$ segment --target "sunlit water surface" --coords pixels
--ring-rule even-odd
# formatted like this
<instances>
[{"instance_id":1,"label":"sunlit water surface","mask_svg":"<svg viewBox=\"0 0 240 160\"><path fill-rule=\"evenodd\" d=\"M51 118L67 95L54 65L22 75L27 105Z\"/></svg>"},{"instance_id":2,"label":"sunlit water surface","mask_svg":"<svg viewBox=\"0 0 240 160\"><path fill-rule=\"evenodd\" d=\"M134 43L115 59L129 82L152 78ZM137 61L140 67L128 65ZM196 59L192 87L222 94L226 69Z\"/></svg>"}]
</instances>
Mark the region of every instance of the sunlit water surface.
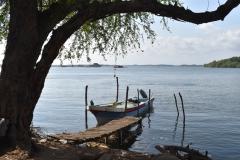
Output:
<instances>
[{"instance_id":1,"label":"sunlit water surface","mask_svg":"<svg viewBox=\"0 0 240 160\"><path fill-rule=\"evenodd\" d=\"M143 121L144 128L142 133L130 147L129 145L129 150L138 151L155 154L160 153L153 147L157 145L172 145L187 146L190 142L190 148L193 148L203 153L207 150L212 158L217 160L234 159L240 159L240 81L240 69L229 69L207 68L199 66L139 66L135 65L117 69L116 74L119 78L119 100L125 99L126 86L129 86L129 96L137 96L137 89L144 89L147 93L150 88L155 98L153 112L148 115ZM46 80L44 89L34 112L34 117L33 122L34 126L38 126L46 128L48 133L77 132L85 130L85 86L88 85L88 101L93 100L95 104L115 102L116 96L116 80L114 77L114 70L112 66L104 66L100 67L52 67ZM97 123L94 116L89 111L88 116L88 127L95 127ZM184 128L183 121L182 108L179 91L183 98L186 118ZM178 117L173 93L176 95L180 113Z\"/></svg>"}]
</instances>

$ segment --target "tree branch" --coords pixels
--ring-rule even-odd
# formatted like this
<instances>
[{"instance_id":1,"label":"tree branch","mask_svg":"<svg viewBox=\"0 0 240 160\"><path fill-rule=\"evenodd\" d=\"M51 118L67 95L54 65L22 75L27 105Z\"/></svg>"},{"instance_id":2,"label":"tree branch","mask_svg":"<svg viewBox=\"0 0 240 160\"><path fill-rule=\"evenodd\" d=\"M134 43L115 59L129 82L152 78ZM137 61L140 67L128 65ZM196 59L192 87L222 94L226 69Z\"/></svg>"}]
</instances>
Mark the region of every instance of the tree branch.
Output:
<instances>
[{"instance_id":1,"label":"tree branch","mask_svg":"<svg viewBox=\"0 0 240 160\"><path fill-rule=\"evenodd\" d=\"M168 150L172 149L177 150L188 153L192 156L194 157L194 155L196 159L201 160L199 159L204 160L212 160L206 155L204 155L200 153L200 152L193 149L185 148L186 147L174 146L164 146L165 151L166 150ZM197 156L199 157L196 157Z\"/></svg>"},{"instance_id":2,"label":"tree branch","mask_svg":"<svg viewBox=\"0 0 240 160\"><path fill-rule=\"evenodd\" d=\"M185 21L197 24L205 23L219 20L223 20L230 12L234 8L238 6L240 2L240 0L228 0L226 3L218 7L216 11L200 13L195 13L188 9L174 5L168 4L170 5L165 5L155 1L128 1L116 2L100 3L95 1L84 8L79 8L78 13L74 16L66 23L54 31L52 36L49 42L45 47L42 58L46 60L48 59L49 63L51 63L46 66L50 66L53 61L56 57L60 48L70 36L84 24L88 20L94 21L110 16L114 14L124 13L143 12L150 12L158 16L168 17L177 20ZM49 56L50 52L45 52L51 48L51 54L54 54L54 56ZM46 55L49 57L46 59Z\"/></svg>"},{"instance_id":3,"label":"tree branch","mask_svg":"<svg viewBox=\"0 0 240 160\"><path fill-rule=\"evenodd\" d=\"M78 7L78 13L74 16L68 21L60 27L53 31L53 34L48 43L44 48L43 52L42 57L37 66L37 69L41 68L42 69L46 67L49 69L52 63L57 56L60 48L72 34L80 28L85 22L90 20L94 21L110 16L114 14L126 13L141 12L150 12L158 16L168 17L177 20L182 21L186 21L192 23L198 24L210 22L219 20L223 20L230 12L233 9L239 5L240 0L228 0L226 3L218 7L215 11L209 12L199 13L195 13L188 9L174 5L168 4L170 5L165 5L155 1L128 1L116 2L100 3L95 1L84 7Z\"/></svg>"},{"instance_id":4,"label":"tree branch","mask_svg":"<svg viewBox=\"0 0 240 160\"><path fill-rule=\"evenodd\" d=\"M148 1L136 1L134 2L130 1L125 1L116 3L112 2L101 4L100 5L97 12L95 17L93 17L92 21L95 21L114 14L121 13L145 12L149 12L154 14L158 16L166 17L181 21L184 21L196 24L199 24L211 22L219 20L224 20L224 19L231 11L233 9L239 5L240 4L240 0L228 0L226 3L218 7L215 11L209 12L195 13L192 11L183 7L181 7L174 5L168 4L170 5L161 4L160 2Z\"/></svg>"},{"instance_id":5,"label":"tree branch","mask_svg":"<svg viewBox=\"0 0 240 160\"><path fill-rule=\"evenodd\" d=\"M53 30L52 35L50 39L46 45L44 47L40 61L37 64L34 73L33 86L37 86L36 90L41 90L42 86L36 85L42 81L44 81L53 62L56 58L58 56L59 50L61 47L72 34L77 30L89 19L88 16L88 12L84 12L86 13L82 15L78 13L75 15L67 22L55 30Z\"/></svg>"}]
</instances>

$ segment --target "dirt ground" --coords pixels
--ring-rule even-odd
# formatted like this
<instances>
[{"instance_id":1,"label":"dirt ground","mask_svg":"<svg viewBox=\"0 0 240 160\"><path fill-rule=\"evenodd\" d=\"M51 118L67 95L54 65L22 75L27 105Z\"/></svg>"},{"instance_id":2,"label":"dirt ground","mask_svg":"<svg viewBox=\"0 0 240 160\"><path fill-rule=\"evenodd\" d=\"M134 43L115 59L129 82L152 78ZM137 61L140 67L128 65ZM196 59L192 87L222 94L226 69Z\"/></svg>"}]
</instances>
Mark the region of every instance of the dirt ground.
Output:
<instances>
[{"instance_id":1,"label":"dirt ground","mask_svg":"<svg viewBox=\"0 0 240 160\"><path fill-rule=\"evenodd\" d=\"M49 138L41 131L32 131L32 139L34 151L29 155L27 151L21 150L18 146L15 150L5 149L0 149L0 160L98 160L102 156L106 154L111 154L113 160L176 160L176 157L174 155L173 157L167 154L161 154L160 151L158 155L143 153L139 152L129 151L118 149L113 149L109 148L101 142L92 142L87 144L81 145L77 145L69 144L63 141L57 141L53 139Z\"/></svg>"},{"instance_id":2,"label":"dirt ground","mask_svg":"<svg viewBox=\"0 0 240 160\"><path fill-rule=\"evenodd\" d=\"M112 154L114 155L114 159L131 160L140 160L142 159L149 160L155 157L156 155L137 152L121 150L119 149L113 149L94 147L76 146L68 144L63 144L59 142L51 141L47 141L42 143L38 142L37 144L38 148L38 152L34 151L30 156L24 151L18 148L12 151L5 151L0 154L0 160L26 160L24 159L33 160L61 160L59 159L66 160L96 160L100 158L103 154Z\"/></svg>"},{"instance_id":3,"label":"dirt ground","mask_svg":"<svg viewBox=\"0 0 240 160\"><path fill-rule=\"evenodd\" d=\"M110 160L180 160L176 157L168 154L159 154L157 155L138 152L128 151L123 150L119 149L112 149L106 148L92 147L76 146L68 144L63 144L59 142L51 141L47 141L42 143L37 143L38 151L32 152L32 154L28 156L27 152L22 150L18 148L14 150L2 151L0 153L0 160L98 160L101 156L105 154L109 154L113 155L112 159Z\"/></svg>"}]
</instances>

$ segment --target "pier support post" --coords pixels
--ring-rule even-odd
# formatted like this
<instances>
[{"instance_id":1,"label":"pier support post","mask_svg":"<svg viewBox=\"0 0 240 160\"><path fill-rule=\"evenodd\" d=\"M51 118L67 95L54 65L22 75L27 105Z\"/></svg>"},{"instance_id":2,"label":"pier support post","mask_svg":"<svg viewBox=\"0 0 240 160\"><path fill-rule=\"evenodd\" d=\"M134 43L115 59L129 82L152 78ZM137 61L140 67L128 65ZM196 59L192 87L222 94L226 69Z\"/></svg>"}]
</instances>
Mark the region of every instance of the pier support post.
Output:
<instances>
[{"instance_id":1,"label":"pier support post","mask_svg":"<svg viewBox=\"0 0 240 160\"><path fill-rule=\"evenodd\" d=\"M108 136L106 136L105 139L105 144L108 145Z\"/></svg>"},{"instance_id":2,"label":"pier support post","mask_svg":"<svg viewBox=\"0 0 240 160\"><path fill-rule=\"evenodd\" d=\"M175 94L174 95L176 107L178 114L179 117L179 112L177 104L177 100Z\"/></svg>"},{"instance_id":3,"label":"pier support post","mask_svg":"<svg viewBox=\"0 0 240 160\"><path fill-rule=\"evenodd\" d=\"M126 94L126 98L125 105L124 118L126 115L127 107L128 93L129 87L127 85Z\"/></svg>"},{"instance_id":4,"label":"pier support post","mask_svg":"<svg viewBox=\"0 0 240 160\"><path fill-rule=\"evenodd\" d=\"M138 127L142 128L143 124L142 126L142 120L141 118L138 122Z\"/></svg>"},{"instance_id":5,"label":"pier support post","mask_svg":"<svg viewBox=\"0 0 240 160\"><path fill-rule=\"evenodd\" d=\"M122 131L120 130L118 131L118 135L119 149L123 148L122 147Z\"/></svg>"},{"instance_id":6,"label":"pier support post","mask_svg":"<svg viewBox=\"0 0 240 160\"><path fill-rule=\"evenodd\" d=\"M87 107L88 105L87 98L88 84L85 89L85 118L86 130L88 128L87 119L88 119L87 114Z\"/></svg>"}]
</instances>

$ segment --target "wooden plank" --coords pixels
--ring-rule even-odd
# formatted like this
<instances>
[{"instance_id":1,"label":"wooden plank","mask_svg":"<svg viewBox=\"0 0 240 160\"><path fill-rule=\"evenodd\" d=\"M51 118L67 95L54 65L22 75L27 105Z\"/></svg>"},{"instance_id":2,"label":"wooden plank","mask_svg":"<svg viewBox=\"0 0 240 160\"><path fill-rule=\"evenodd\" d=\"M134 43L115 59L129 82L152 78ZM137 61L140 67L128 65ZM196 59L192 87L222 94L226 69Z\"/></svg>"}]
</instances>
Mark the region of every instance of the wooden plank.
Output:
<instances>
[{"instance_id":1,"label":"wooden plank","mask_svg":"<svg viewBox=\"0 0 240 160\"><path fill-rule=\"evenodd\" d=\"M69 141L73 141L80 144L80 143L84 143L89 141L93 141L99 138L108 136L116 132L131 126L134 125L139 122L142 118L129 116L128 116L115 120L113 120L104 125L94 128L88 129L84 132L74 133L62 134L48 135L49 137L60 140L61 139L67 140Z\"/></svg>"}]
</instances>

